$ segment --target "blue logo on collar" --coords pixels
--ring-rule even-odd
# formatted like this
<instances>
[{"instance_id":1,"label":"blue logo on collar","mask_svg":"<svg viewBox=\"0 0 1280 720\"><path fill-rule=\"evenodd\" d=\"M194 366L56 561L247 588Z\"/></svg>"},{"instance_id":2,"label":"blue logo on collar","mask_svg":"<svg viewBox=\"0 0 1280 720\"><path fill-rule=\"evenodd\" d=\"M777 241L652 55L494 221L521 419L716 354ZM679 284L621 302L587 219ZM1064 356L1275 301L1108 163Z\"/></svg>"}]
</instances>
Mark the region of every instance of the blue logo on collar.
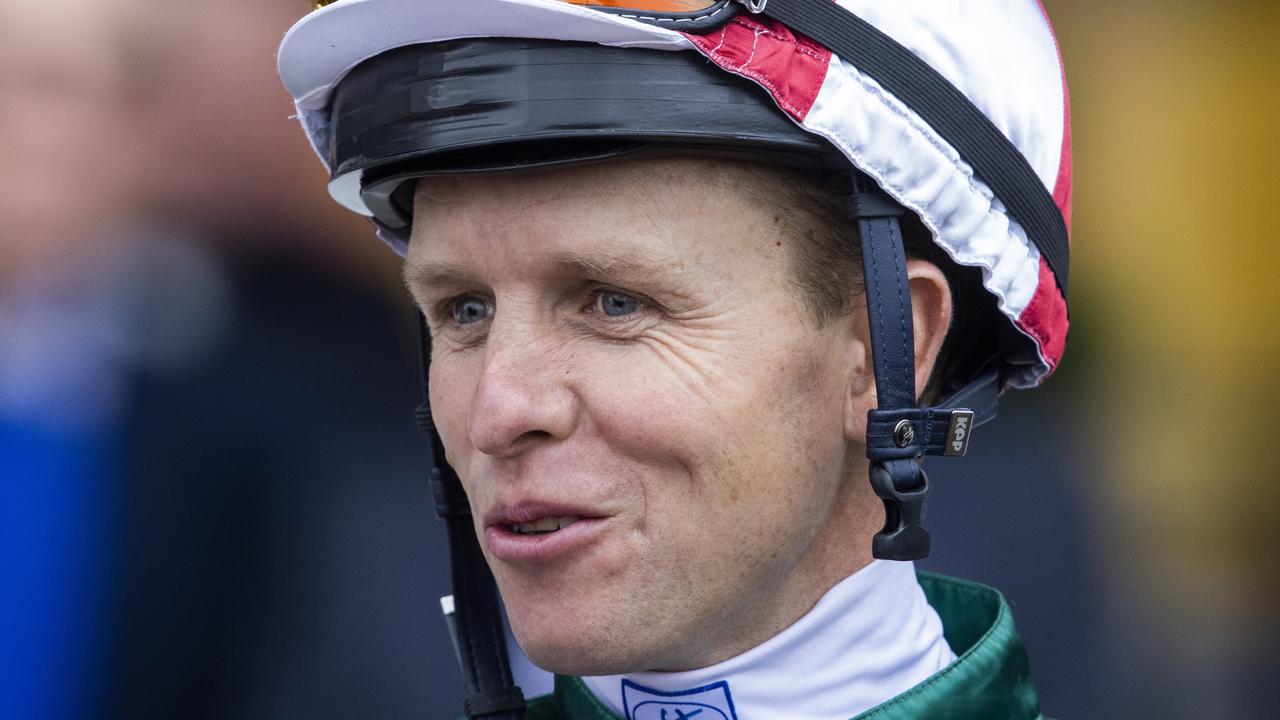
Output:
<instances>
[{"instance_id":1,"label":"blue logo on collar","mask_svg":"<svg viewBox=\"0 0 1280 720\"><path fill-rule=\"evenodd\" d=\"M622 695L626 720L738 720L727 681L721 681L693 689L670 692L645 687L623 678L622 682Z\"/></svg>"}]
</instances>

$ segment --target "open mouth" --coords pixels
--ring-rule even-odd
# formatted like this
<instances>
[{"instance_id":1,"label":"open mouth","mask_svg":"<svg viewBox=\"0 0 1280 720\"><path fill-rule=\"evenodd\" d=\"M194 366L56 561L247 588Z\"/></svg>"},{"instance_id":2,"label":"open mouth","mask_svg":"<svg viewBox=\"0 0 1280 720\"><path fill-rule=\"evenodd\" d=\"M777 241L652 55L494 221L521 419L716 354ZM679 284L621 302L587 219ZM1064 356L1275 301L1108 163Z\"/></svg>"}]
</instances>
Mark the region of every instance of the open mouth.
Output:
<instances>
[{"instance_id":1,"label":"open mouth","mask_svg":"<svg viewBox=\"0 0 1280 720\"><path fill-rule=\"evenodd\" d=\"M562 516L560 517L545 517L529 523L512 523L507 525L506 529L513 533L521 535L533 535L550 534L569 526L581 520L581 516Z\"/></svg>"},{"instance_id":2,"label":"open mouth","mask_svg":"<svg viewBox=\"0 0 1280 720\"><path fill-rule=\"evenodd\" d=\"M546 563L565 557L602 539L612 525L607 517L580 514L585 510L573 507L550 507L536 508L530 505L495 511L485 530L485 545L496 560L517 563Z\"/></svg>"}]
</instances>

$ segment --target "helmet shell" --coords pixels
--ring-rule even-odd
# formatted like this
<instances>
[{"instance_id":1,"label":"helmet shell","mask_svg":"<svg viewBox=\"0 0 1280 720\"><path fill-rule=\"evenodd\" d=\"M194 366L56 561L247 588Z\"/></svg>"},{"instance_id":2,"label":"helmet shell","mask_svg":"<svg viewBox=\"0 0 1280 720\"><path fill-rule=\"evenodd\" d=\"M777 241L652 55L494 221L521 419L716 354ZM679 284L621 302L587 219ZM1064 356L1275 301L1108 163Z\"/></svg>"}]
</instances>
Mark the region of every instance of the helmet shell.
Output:
<instances>
[{"instance_id":1,"label":"helmet shell","mask_svg":"<svg viewBox=\"0 0 1280 720\"><path fill-rule=\"evenodd\" d=\"M351 70L370 58L402 46L467 38L500 37L576 41L612 46L699 52L721 69L759 84L792 121L835 146L853 166L870 176L894 199L917 214L937 243L957 264L981 268L983 287L993 296L1003 320L1030 342L1010 345L1004 358L1008 386L1034 387L1058 367L1069 328L1066 299L1045 259L1006 209L957 151L911 107L832 52L773 20L743 12L713 31L691 32L552 0L340 0L303 18L286 36L278 56L282 78L295 100L301 122L318 153L329 164L334 140L331 113L334 90ZM925 61L963 93L1023 155L1069 225L1071 193L1071 152L1068 96L1056 40L1039 0L976 0L948 5L919 0L836 0ZM344 206L371 215L360 194L365 168L336 172L332 166L331 194Z\"/></svg>"}]
</instances>

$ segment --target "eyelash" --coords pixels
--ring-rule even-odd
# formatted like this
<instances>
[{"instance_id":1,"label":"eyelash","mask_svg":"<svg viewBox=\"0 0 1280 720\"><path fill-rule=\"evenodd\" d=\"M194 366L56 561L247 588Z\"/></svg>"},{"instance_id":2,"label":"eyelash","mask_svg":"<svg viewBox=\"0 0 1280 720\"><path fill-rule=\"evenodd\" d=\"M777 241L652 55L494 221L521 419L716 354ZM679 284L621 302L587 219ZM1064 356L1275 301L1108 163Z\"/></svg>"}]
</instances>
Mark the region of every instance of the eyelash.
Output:
<instances>
[{"instance_id":1,"label":"eyelash","mask_svg":"<svg viewBox=\"0 0 1280 720\"><path fill-rule=\"evenodd\" d=\"M588 296L588 301L580 307L582 312L592 317L592 322L608 326L616 327L637 322L638 318L647 316L652 312L662 310L658 304L643 294L619 288L615 286L596 283L591 283L582 289ZM462 293L442 300L433 306L430 315L438 327L447 327L456 332L469 333L482 326L491 318L494 311L493 301L483 295L475 293ZM485 320L467 324L459 324L454 317L454 310L459 303L467 300L478 300L489 306L490 317ZM610 293L614 293L634 299L637 305L636 312L623 316L610 316L600 307L603 296Z\"/></svg>"},{"instance_id":2,"label":"eyelash","mask_svg":"<svg viewBox=\"0 0 1280 720\"><path fill-rule=\"evenodd\" d=\"M641 294L625 290L612 286L595 284L587 288L591 300L584 306L584 310L588 310L592 315L599 316L602 322L613 324L618 324L635 321L636 317L657 307L653 301ZM615 294L627 297L635 301L637 305L635 312L624 316L611 316L601 308L603 297L608 294Z\"/></svg>"}]
</instances>

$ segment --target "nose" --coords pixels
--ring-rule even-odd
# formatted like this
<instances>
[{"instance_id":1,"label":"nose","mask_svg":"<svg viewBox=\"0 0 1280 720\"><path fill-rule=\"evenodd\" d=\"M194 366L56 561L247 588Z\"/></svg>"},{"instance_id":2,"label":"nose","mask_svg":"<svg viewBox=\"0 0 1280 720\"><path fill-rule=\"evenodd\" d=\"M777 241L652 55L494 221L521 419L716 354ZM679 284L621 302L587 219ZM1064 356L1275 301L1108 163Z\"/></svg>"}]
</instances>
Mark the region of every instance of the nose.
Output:
<instances>
[{"instance_id":1,"label":"nose","mask_svg":"<svg viewBox=\"0 0 1280 720\"><path fill-rule=\"evenodd\" d=\"M518 456L541 441L564 439L572 433L577 421L579 401L567 383L567 364L563 344L551 333L541 332L535 327L500 327L496 321L486 341L485 364L472 398L468 427L470 438L476 448L487 455L503 458Z\"/></svg>"}]
</instances>

